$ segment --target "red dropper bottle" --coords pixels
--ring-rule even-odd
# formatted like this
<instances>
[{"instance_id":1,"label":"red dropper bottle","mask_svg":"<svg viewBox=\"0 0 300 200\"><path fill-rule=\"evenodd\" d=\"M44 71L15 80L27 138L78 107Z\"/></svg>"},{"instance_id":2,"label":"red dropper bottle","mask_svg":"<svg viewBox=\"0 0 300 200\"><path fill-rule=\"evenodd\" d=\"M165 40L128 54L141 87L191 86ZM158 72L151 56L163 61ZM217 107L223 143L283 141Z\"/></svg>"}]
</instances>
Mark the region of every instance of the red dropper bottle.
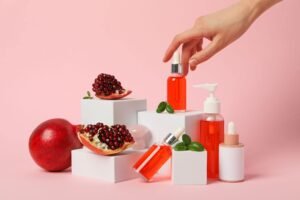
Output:
<instances>
[{"instance_id":1,"label":"red dropper bottle","mask_svg":"<svg viewBox=\"0 0 300 200\"><path fill-rule=\"evenodd\" d=\"M186 79L184 75L183 74L183 69L181 64L180 63L180 55L178 51L174 52L172 60L171 73L167 80L167 99L168 103L172 106L175 111L180 112L184 112L186 109Z\"/></svg>"},{"instance_id":2,"label":"red dropper bottle","mask_svg":"<svg viewBox=\"0 0 300 200\"><path fill-rule=\"evenodd\" d=\"M134 165L133 167L135 171L141 175L145 180L150 181L152 178L165 163L171 158L172 152L172 146L184 132L184 129L178 129L173 133L169 133L165 138L161 144L155 144L150 147L139 159Z\"/></svg>"}]
</instances>

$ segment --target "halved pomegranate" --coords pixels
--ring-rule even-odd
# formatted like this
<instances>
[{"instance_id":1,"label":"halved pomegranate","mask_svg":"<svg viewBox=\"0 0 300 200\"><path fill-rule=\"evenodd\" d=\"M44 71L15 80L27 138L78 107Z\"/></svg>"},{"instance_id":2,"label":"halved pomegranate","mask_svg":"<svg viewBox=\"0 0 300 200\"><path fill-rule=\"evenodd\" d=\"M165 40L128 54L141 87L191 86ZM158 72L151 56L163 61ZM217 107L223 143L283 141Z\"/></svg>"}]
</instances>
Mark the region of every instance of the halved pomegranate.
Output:
<instances>
[{"instance_id":1,"label":"halved pomegranate","mask_svg":"<svg viewBox=\"0 0 300 200\"><path fill-rule=\"evenodd\" d=\"M129 147L134 144L134 140L132 136L128 130L125 125L119 125L119 124L111 126L104 125L103 123L98 123L94 125L90 124L86 126L82 126L79 128L78 135L79 139L83 145L95 153L102 155L110 155L119 153L123 151Z\"/></svg>"},{"instance_id":2,"label":"halved pomegranate","mask_svg":"<svg viewBox=\"0 0 300 200\"><path fill-rule=\"evenodd\" d=\"M116 79L113 75L101 73L98 76L95 80L93 84L93 91L95 92L95 96L101 99L110 100L120 99L132 93L132 91L130 90L126 90L122 87L121 82Z\"/></svg>"}]
</instances>

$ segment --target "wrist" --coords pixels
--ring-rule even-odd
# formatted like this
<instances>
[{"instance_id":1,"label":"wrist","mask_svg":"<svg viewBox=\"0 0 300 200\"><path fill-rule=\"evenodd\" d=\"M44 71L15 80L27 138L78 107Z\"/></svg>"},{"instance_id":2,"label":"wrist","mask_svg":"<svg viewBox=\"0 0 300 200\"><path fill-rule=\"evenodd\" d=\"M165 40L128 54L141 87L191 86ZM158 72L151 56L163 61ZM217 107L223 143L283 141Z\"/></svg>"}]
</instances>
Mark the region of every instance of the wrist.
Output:
<instances>
[{"instance_id":1,"label":"wrist","mask_svg":"<svg viewBox=\"0 0 300 200\"><path fill-rule=\"evenodd\" d=\"M254 21L265 11L269 8L273 6L275 4L283 0L240 0L240 3L247 7L250 11L250 13L249 20L253 22Z\"/></svg>"}]
</instances>

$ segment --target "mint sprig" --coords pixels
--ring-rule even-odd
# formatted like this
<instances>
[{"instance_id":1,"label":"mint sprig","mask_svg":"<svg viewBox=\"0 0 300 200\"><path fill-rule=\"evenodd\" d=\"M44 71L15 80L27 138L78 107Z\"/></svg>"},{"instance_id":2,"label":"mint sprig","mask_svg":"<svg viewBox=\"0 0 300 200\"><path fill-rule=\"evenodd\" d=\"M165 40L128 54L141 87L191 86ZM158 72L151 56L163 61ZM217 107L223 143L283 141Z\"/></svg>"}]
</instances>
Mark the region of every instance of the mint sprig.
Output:
<instances>
[{"instance_id":1,"label":"mint sprig","mask_svg":"<svg viewBox=\"0 0 300 200\"><path fill-rule=\"evenodd\" d=\"M182 136L182 142L177 143L173 148L175 151L187 151L187 150L200 152L205 150L205 149L202 144L198 143L200 142L192 141L189 135L185 134L183 135Z\"/></svg>"},{"instance_id":2,"label":"mint sprig","mask_svg":"<svg viewBox=\"0 0 300 200\"><path fill-rule=\"evenodd\" d=\"M164 101L162 101L162 103L161 101L157 107L156 111L157 113L161 113L165 111L166 111L171 114L175 113L174 112L174 109L173 108L168 102Z\"/></svg>"},{"instance_id":3,"label":"mint sprig","mask_svg":"<svg viewBox=\"0 0 300 200\"><path fill-rule=\"evenodd\" d=\"M87 91L86 97L85 95L83 98L84 99L93 99L93 97L91 95L90 91Z\"/></svg>"}]
</instances>

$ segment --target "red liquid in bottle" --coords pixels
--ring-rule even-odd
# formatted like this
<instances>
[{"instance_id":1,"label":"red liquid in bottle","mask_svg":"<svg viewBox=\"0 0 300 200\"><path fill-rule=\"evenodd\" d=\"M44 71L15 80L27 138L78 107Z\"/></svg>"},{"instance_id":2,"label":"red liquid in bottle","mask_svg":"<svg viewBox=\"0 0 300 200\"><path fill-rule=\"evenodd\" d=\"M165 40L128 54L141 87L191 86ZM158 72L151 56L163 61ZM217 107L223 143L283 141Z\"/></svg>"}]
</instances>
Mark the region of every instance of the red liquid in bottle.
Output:
<instances>
[{"instance_id":1,"label":"red liquid in bottle","mask_svg":"<svg viewBox=\"0 0 300 200\"><path fill-rule=\"evenodd\" d=\"M172 76L170 76L167 81L167 99L168 103L172 106L175 111L185 111L186 109L186 80L184 76L176 75Z\"/></svg>"},{"instance_id":2,"label":"red liquid in bottle","mask_svg":"<svg viewBox=\"0 0 300 200\"><path fill-rule=\"evenodd\" d=\"M161 145L153 144L148 150L135 164L133 167L136 171L142 175L148 182L166 162L171 156L172 155L172 151L170 146L168 145Z\"/></svg>"},{"instance_id":3,"label":"red liquid in bottle","mask_svg":"<svg viewBox=\"0 0 300 200\"><path fill-rule=\"evenodd\" d=\"M212 121L208 121L208 120L204 119L200 120L200 143L203 144L206 149L208 154L207 167L207 172L208 178L212 178L214 179L219 177L219 144L224 142L224 123L223 119L216 120Z\"/></svg>"}]
</instances>

